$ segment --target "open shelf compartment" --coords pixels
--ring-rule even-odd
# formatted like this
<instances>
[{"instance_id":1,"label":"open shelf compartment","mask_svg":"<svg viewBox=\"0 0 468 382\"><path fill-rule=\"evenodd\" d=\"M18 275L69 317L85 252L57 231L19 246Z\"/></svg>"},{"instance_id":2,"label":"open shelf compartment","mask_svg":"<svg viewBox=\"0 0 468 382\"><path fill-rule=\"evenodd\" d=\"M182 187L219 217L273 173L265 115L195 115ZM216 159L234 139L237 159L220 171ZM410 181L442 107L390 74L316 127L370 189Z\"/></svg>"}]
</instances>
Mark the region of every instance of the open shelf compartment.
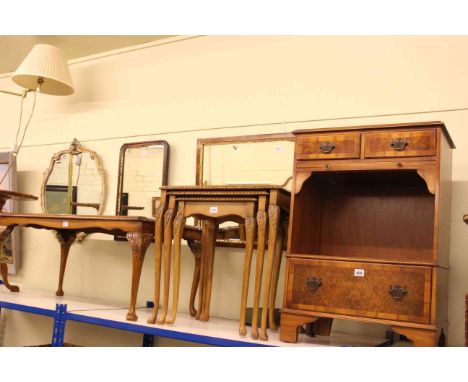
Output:
<instances>
[{"instance_id":1,"label":"open shelf compartment","mask_svg":"<svg viewBox=\"0 0 468 382\"><path fill-rule=\"evenodd\" d=\"M381 261L405 261L429 263L434 260L434 233L435 195L429 192L425 181L416 170L368 170L366 171L333 171L315 172L304 182L300 191L295 195L293 211L294 215L290 246L290 254L345 258L374 259Z\"/></svg>"}]
</instances>

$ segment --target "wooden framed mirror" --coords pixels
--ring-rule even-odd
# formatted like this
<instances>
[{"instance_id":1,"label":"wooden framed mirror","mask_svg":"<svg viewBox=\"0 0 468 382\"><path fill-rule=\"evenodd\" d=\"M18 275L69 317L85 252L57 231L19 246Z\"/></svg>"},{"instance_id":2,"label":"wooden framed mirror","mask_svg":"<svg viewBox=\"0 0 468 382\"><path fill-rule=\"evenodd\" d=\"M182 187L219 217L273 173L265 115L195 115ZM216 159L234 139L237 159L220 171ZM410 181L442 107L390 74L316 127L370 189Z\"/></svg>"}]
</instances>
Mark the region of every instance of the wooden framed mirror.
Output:
<instances>
[{"instance_id":1,"label":"wooden framed mirror","mask_svg":"<svg viewBox=\"0 0 468 382\"><path fill-rule=\"evenodd\" d=\"M125 216L135 216L154 217L154 209L158 202L160 195L160 187L168 184L169 144L163 140L152 141L139 142L124 144L120 150L118 181L116 208L116 215Z\"/></svg>"},{"instance_id":2,"label":"wooden framed mirror","mask_svg":"<svg viewBox=\"0 0 468 382\"><path fill-rule=\"evenodd\" d=\"M90 215L101 215L104 209L105 187L104 173L98 155L94 151L84 148L78 140L74 139L69 149L55 153L51 159L49 167L45 172L40 194L42 209L45 214L67 214Z\"/></svg>"},{"instance_id":3,"label":"wooden framed mirror","mask_svg":"<svg viewBox=\"0 0 468 382\"><path fill-rule=\"evenodd\" d=\"M197 156L196 185L221 185L244 184L271 184L282 185L285 189L290 190L292 178L294 157L294 136L290 133L252 135L217 138L197 139Z\"/></svg>"},{"instance_id":4,"label":"wooden framed mirror","mask_svg":"<svg viewBox=\"0 0 468 382\"><path fill-rule=\"evenodd\" d=\"M279 133L277 134L249 135L228 137L198 139L197 144L196 173L196 185L202 185L266 184L283 186L286 190L291 191L294 159L294 136L290 133ZM244 240L243 227L234 226L230 221L221 225L229 231L229 239L217 240L216 245L228 247L243 247L245 244Z\"/></svg>"}]
</instances>

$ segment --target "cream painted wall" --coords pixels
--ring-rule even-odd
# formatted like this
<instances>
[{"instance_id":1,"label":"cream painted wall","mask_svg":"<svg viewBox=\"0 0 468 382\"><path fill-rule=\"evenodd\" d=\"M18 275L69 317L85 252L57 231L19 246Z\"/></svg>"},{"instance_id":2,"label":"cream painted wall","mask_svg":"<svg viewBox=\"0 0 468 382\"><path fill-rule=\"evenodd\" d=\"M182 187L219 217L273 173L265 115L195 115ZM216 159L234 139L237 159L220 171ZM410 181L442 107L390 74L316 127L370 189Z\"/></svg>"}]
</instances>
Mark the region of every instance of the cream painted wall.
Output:
<instances>
[{"instance_id":1,"label":"cream painted wall","mask_svg":"<svg viewBox=\"0 0 468 382\"><path fill-rule=\"evenodd\" d=\"M53 153L67 147L74 137L101 155L108 188L105 213L114 214L119 148L123 143L153 139L166 139L171 146L169 183L175 185L194 184L196 138L291 131L296 129L412 121L443 120L457 145L453 158L453 202L449 316L450 322L449 345L463 345L464 327L464 293L468 291L468 260L466 256L467 227L460 218L468 211L468 131L466 127L468 120L468 37L294 37L208 36L162 45L149 46L126 53L74 61L71 67L76 91L73 96L60 98L38 95L36 113L18 161L19 191L38 194L43 174ZM90 239L71 248L64 288L67 294L108 301L117 304L127 304L129 299L131 260L127 243ZM23 267L13 280L27 287L52 292L56 287L59 260L58 245L51 232L22 228ZM212 314L238 318L242 252L219 249L216 255L212 307ZM50 335L51 326L44 320L9 311L4 345L36 343ZM19 104L17 99L0 94L1 136L0 148L7 150L14 140ZM150 246L144 266L139 296L139 305L152 298L153 246ZM193 266L192 256L185 246L182 259L181 310L186 310ZM141 336L100 331L92 343L99 345L114 344L129 345L138 344ZM337 321L333 329L351 331L382 337L386 327ZM21 203L21 212L40 212L39 202ZM74 339L80 343L79 324L68 329L66 340ZM0 88L16 88L6 75L0 78Z\"/></svg>"}]
</instances>

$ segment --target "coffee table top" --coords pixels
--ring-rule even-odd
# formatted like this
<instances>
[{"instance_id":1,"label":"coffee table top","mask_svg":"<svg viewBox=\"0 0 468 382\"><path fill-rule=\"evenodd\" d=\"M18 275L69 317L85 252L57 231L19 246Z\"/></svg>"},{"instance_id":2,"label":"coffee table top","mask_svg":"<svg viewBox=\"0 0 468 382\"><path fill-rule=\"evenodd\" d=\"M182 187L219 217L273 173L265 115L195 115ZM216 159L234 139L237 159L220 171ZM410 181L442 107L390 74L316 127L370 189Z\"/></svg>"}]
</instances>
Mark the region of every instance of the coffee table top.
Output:
<instances>
[{"instance_id":1,"label":"coffee table top","mask_svg":"<svg viewBox=\"0 0 468 382\"><path fill-rule=\"evenodd\" d=\"M137 222L154 223L154 219L140 216L132 216L96 215L82 215L60 214L31 214L33 213L24 214L12 213L4 212L0 214L0 217L9 218L7 217L16 218L22 218L52 220L58 219L62 220L79 221L112 221L133 222Z\"/></svg>"},{"instance_id":2,"label":"coffee table top","mask_svg":"<svg viewBox=\"0 0 468 382\"><path fill-rule=\"evenodd\" d=\"M27 200L36 200L39 198L38 197L31 195L13 191L4 190L0 189L0 198L5 199Z\"/></svg>"}]
</instances>

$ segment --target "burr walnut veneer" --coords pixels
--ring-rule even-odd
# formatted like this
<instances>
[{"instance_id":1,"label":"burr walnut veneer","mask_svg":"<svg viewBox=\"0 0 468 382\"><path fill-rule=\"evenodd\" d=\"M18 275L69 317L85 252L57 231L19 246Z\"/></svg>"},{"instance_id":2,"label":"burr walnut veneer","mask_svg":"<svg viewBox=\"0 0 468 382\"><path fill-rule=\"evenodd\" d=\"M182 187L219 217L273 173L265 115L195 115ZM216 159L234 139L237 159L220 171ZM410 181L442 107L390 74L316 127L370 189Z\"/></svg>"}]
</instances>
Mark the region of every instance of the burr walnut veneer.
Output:
<instances>
[{"instance_id":1,"label":"burr walnut veneer","mask_svg":"<svg viewBox=\"0 0 468 382\"><path fill-rule=\"evenodd\" d=\"M451 151L454 145L443 123L439 122L420 123L296 131L295 163L289 232L284 300L281 316L280 339L287 342L297 342L298 327L308 323L319 334L328 334L334 318L390 325L398 333L405 335L417 345L432 346L443 343L447 329L447 304L450 208L451 204Z\"/></svg>"}]
</instances>

